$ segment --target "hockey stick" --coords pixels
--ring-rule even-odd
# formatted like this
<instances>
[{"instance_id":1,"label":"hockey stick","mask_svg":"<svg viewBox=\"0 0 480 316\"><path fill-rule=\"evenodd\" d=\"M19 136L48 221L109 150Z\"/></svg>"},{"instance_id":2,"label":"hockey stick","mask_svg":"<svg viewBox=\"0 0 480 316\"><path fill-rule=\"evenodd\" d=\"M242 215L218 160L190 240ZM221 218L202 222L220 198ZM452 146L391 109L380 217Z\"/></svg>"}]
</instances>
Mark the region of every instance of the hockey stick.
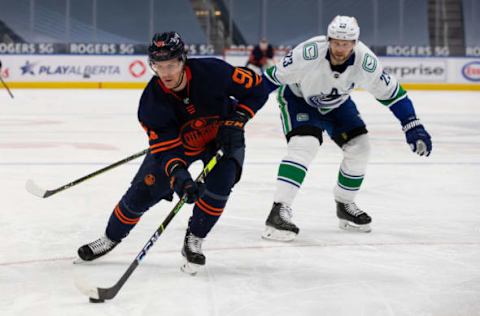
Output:
<instances>
[{"instance_id":1,"label":"hockey stick","mask_svg":"<svg viewBox=\"0 0 480 316\"><path fill-rule=\"evenodd\" d=\"M3 85L12 99L14 98L14 97L11 91L1 76L1 73L0 76L0 80ZM1 71L1 67L0 69Z\"/></svg>"},{"instance_id":2,"label":"hockey stick","mask_svg":"<svg viewBox=\"0 0 480 316\"><path fill-rule=\"evenodd\" d=\"M139 265L142 259L144 258L148 251L159 238L173 218L180 210L185 203L186 199L185 194L177 203L151 237L140 252L121 277L112 287L106 288L91 287L85 284L78 279L75 279L75 284L80 291L89 297L90 302L97 303L112 299L116 296L122 287L126 282L130 276ZM216 165L218 161L223 155L223 151L218 151L215 156L211 158L195 181L198 182L203 182L205 178Z\"/></svg>"},{"instance_id":3,"label":"hockey stick","mask_svg":"<svg viewBox=\"0 0 480 316\"><path fill-rule=\"evenodd\" d=\"M37 185L32 179L28 179L26 183L26 190L32 194L37 196L41 198L46 198L57 193L67 189L80 183L91 178L107 171L146 154L149 149L145 149L130 156L105 167L85 176L82 177L55 189L49 190L44 189Z\"/></svg>"},{"instance_id":4,"label":"hockey stick","mask_svg":"<svg viewBox=\"0 0 480 316\"><path fill-rule=\"evenodd\" d=\"M2 63L0 59L0 80L7 91L12 99L14 98L13 94L12 93L7 85L4 81L1 75Z\"/></svg>"}]
</instances>

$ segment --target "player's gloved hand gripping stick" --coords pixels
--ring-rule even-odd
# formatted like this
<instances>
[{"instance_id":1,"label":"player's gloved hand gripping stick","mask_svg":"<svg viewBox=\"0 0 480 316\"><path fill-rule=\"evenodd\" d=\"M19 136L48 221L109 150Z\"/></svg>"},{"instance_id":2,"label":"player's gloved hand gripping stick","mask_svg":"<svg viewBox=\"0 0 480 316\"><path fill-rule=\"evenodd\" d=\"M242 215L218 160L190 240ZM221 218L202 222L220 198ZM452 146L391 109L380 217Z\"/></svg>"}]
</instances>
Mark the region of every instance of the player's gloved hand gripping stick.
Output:
<instances>
[{"instance_id":1,"label":"player's gloved hand gripping stick","mask_svg":"<svg viewBox=\"0 0 480 316\"><path fill-rule=\"evenodd\" d=\"M186 196L185 202L189 204L196 202L203 194L205 190L205 184L201 182L197 182L193 180L187 168L183 164L179 163L179 164L173 167L170 172L171 176L171 186L173 190L177 193L179 197Z\"/></svg>"}]
</instances>

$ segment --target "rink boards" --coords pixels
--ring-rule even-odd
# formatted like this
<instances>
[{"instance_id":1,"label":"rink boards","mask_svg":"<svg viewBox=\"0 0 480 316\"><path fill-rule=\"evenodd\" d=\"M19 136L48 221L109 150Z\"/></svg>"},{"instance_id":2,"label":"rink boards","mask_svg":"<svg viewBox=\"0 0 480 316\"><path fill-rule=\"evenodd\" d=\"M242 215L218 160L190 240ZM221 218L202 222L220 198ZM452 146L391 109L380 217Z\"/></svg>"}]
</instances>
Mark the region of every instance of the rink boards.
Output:
<instances>
[{"instance_id":1,"label":"rink boards","mask_svg":"<svg viewBox=\"0 0 480 316\"><path fill-rule=\"evenodd\" d=\"M2 77L11 89L26 88L75 88L142 89L151 77L152 73L148 65L146 56L142 55L115 56L95 55L82 56L78 55L0 55L3 65L1 72ZM480 90L480 59L476 58L408 57L380 57L381 61L385 71L397 77L406 89L433 90ZM224 59L235 66L244 66L249 55L243 54L227 54L223 56L213 56Z\"/></svg>"}]
</instances>

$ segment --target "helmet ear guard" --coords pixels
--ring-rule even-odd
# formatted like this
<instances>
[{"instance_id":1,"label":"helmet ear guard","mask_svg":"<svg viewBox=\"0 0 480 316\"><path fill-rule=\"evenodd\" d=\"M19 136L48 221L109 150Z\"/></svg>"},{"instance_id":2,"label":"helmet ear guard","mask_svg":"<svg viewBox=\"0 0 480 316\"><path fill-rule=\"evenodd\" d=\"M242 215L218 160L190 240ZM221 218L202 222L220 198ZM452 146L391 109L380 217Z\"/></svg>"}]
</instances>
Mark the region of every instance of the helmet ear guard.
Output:
<instances>
[{"instance_id":1,"label":"helmet ear guard","mask_svg":"<svg viewBox=\"0 0 480 316\"><path fill-rule=\"evenodd\" d=\"M328 39L351 40L357 42L359 38L360 30L359 26L355 17L343 16L337 15L331 22L328 26L328 32L327 30Z\"/></svg>"}]
</instances>

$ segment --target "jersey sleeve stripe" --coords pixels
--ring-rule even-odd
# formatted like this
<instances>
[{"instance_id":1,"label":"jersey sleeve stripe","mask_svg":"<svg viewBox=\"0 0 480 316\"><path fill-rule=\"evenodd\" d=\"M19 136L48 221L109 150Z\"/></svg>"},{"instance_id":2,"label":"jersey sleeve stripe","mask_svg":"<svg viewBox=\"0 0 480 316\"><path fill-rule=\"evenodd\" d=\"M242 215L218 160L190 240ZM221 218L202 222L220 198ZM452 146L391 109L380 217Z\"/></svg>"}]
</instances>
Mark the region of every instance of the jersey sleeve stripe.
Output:
<instances>
[{"instance_id":1,"label":"jersey sleeve stripe","mask_svg":"<svg viewBox=\"0 0 480 316\"><path fill-rule=\"evenodd\" d=\"M407 96L407 92L405 91L401 85L400 84L398 90L397 88L397 93L393 96L395 97L385 100L381 100L377 99L378 101L384 105L384 106L389 107L401 100L405 98Z\"/></svg>"},{"instance_id":2,"label":"jersey sleeve stripe","mask_svg":"<svg viewBox=\"0 0 480 316\"><path fill-rule=\"evenodd\" d=\"M243 104L238 104L237 107L247 112L251 119L252 118L255 116L255 112L249 107Z\"/></svg>"},{"instance_id":3,"label":"jersey sleeve stripe","mask_svg":"<svg viewBox=\"0 0 480 316\"><path fill-rule=\"evenodd\" d=\"M158 147L160 147L169 145L180 142L180 137L178 137L172 140L165 141L156 143L150 146L151 149Z\"/></svg>"},{"instance_id":4,"label":"jersey sleeve stripe","mask_svg":"<svg viewBox=\"0 0 480 316\"><path fill-rule=\"evenodd\" d=\"M279 86L282 85L281 83L276 76L276 72L277 72L276 66L272 66L265 71L265 75L269 81L270 81L275 84Z\"/></svg>"},{"instance_id":5,"label":"jersey sleeve stripe","mask_svg":"<svg viewBox=\"0 0 480 316\"><path fill-rule=\"evenodd\" d=\"M172 145L158 148L150 151L152 152L150 153L154 154L165 151L181 146L182 144L183 143L179 142Z\"/></svg>"},{"instance_id":6,"label":"jersey sleeve stripe","mask_svg":"<svg viewBox=\"0 0 480 316\"><path fill-rule=\"evenodd\" d=\"M391 94L389 99L391 99L397 95L395 94L397 94L400 87L400 85L398 82L395 88L395 89L392 94Z\"/></svg>"}]
</instances>

